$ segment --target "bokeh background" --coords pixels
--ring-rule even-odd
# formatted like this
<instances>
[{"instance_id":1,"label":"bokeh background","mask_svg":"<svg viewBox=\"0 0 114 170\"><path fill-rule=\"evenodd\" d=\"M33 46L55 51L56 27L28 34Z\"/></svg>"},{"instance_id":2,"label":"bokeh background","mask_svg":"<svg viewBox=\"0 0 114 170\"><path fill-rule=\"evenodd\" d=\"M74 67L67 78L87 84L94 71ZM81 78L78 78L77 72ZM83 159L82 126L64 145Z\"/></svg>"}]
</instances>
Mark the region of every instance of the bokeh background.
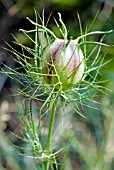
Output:
<instances>
[{"instance_id":1,"label":"bokeh background","mask_svg":"<svg viewBox=\"0 0 114 170\"><path fill-rule=\"evenodd\" d=\"M84 109L84 113L86 114L88 118L87 120L78 116L72 111L68 108L66 110L67 113L64 122L64 127L59 126L55 130L54 134L56 137L55 144L59 143L60 138L63 134L63 144L67 139L67 130L72 132L73 136L71 137L70 142L69 148L67 154L65 165L63 170L114 170L114 59L114 47L111 46L108 50L106 56L105 61L113 60L101 69L101 74L104 80L108 80L102 84L103 86L110 89L109 95L101 94L97 97L97 101L101 103L100 105L97 104L94 106L99 108L99 110L91 109ZM83 31L91 24L96 14L98 15L94 24L91 30L114 30L114 0L0 0L0 66L4 71L8 71L8 69L3 63L12 68L16 68L17 66L16 62L12 59L14 56L2 47L7 47L5 41L12 45L12 34L16 36L21 42L27 45L31 45L29 41L22 34L19 30L20 28L27 29L31 29L35 28L26 20L26 17L29 17L33 20L35 20L34 8L42 15L42 11L45 10L45 19L47 20L51 12L55 18L58 17L57 12L61 12L63 20L67 27L69 31L69 37L75 38L80 35L79 24L78 25L77 13L79 13L82 23ZM21 121L19 116L17 110L15 103L16 97L15 99L16 89L17 83L13 81L5 74L0 73L0 170L34 170L35 168L41 170L37 168L37 161L20 156L17 153L18 150L8 141L11 141L18 146L21 146L21 141L10 133L13 132L20 136L20 128L19 124ZM60 36L60 34L55 26L55 24L52 17L48 25L50 29L56 33L56 35ZM114 33L112 33L111 36L107 38L104 42L113 45L114 43ZM99 39L100 37L93 36L93 40ZM39 103L34 102L36 108L39 106ZM102 50L104 53L107 49L103 47ZM62 161L62 155L57 161ZM61 112L60 107L57 112ZM59 133L61 128L64 129ZM23 97L19 99L23 101Z\"/></svg>"}]
</instances>

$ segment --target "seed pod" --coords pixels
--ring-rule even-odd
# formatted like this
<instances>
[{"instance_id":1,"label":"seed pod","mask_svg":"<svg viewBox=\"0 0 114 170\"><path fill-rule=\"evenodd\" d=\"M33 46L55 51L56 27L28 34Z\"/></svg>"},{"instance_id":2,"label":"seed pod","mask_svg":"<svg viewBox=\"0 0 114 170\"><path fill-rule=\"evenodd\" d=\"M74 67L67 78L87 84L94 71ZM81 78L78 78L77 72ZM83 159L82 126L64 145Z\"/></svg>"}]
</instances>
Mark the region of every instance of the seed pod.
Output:
<instances>
[{"instance_id":1,"label":"seed pod","mask_svg":"<svg viewBox=\"0 0 114 170\"><path fill-rule=\"evenodd\" d=\"M84 73L84 56L76 41L74 40L68 41L67 39L66 41L61 39L56 38L52 45L47 46L45 52L44 50L43 58L45 63L44 64L43 69L43 73L45 73L45 79L47 83L55 87L55 89L60 89L61 87L63 91L69 90L81 80Z\"/></svg>"}]
</instances>

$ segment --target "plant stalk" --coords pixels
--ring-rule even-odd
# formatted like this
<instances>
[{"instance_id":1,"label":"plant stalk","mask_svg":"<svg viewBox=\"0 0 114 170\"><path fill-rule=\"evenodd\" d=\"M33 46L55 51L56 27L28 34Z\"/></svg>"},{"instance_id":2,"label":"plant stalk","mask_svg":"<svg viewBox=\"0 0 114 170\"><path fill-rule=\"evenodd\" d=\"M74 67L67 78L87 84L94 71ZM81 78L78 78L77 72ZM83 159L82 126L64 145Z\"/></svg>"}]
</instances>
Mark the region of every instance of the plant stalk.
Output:
<instances>
[{"instance_id":1,"label":"plant stalk","mask_svg":"<svg viewBox=\"0 0 114 170\"><path fill-rule=\"evenodd\" d=\"M47 152L50 153L51 143L52 139L52 135L54 123L54 121L56 110L58 99L58 95L56 96L52 96L56 98L53 103L52 108L52 110L50 120L49 129L48 134L47 147ZM46 162L45 170L49 170L49 164L50 164L48 159Z\"/></svg>"}]
</instances>

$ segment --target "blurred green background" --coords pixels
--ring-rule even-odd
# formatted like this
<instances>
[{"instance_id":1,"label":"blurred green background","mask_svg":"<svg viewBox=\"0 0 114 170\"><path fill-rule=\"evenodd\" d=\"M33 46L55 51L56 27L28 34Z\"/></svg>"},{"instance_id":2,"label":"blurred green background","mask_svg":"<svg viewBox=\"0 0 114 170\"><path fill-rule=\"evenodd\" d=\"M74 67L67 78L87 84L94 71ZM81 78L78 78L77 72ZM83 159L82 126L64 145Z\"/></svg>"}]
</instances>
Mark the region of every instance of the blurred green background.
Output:
<instances>
[{"instance_id":1,"label":"blurred green background","mask_svg":"<svg viewBox=\"0 0 114 170\"><path fill-rule=\"evenodd\" d=\"M55 129L56 138L55 143L59 143L59 140L64 143L67 139L67 130L72 132L73 135L70 140L70 144L68 150L66 158L65 166L62 170L114 170L114 59L114 49L112 46L108 49L106 57L105 61L113 60L102 68L101 72L103 79L108 80L102 85L111 90L108 95L102 94L98 95L97 101L101 103L100 105L96 104L99 110L89 109L84 108L84 112L88 118L87 120L76 115L73 111L66 107L66 114L64 122L64 127L58 126L58 128L63 128L63 132L59 133L60 129ZM12 61L13 55L3 49L2 47L6 47L4 40L11 44L13 34L23 43L27 45L31 45L28 41L18 30L21 28L29 30L35 28L25 19L28 17L35 21L34 7L41 15L44 8L45 12L45 19L47 20L51 12L52 14L48 27L54 31L60 37L58 30L57 30L53 21L53 17L58 18L57 12L60 12L69 32L69 38L71 37L75 38L80 35L79 24L78 25L77 13L79 13L82 23L83 31L91 24L97 12L98 14L96 20L91 30L97 31L98 30L114 30L114 0L44 0L0 0L0 67L6 71L8 70L2 63L7 65L12 68L15 68L17 65L13 59ZM0 73L0 170L35 170L35 166L37 170L41 170L37 168L37 161L29 159L25 157L19 156L17 153L17 149L10 144L9 140L15 144L21 147L21 142L15 137L11 133L11 131L19 135L20 135L20 129L19 122L21 122L19 115L17 114L17 110L15 105L16 83L9 79L7 75ZM107 38L104 42L113 45L114 43L114 33L112 33L111 36ZM98 40L101 36L94 36L92 40ZM39 107L39 103L35 103L35 107ZM107 50L106 48L102 48L103 53ZM61 162L62 160L62 155L58 160ZM23 100L23 97L17 100ZM60 140L62 135L63 137L62 141ZM58 112L62 112L60 108Z\"/></svg>"}]
</instances>

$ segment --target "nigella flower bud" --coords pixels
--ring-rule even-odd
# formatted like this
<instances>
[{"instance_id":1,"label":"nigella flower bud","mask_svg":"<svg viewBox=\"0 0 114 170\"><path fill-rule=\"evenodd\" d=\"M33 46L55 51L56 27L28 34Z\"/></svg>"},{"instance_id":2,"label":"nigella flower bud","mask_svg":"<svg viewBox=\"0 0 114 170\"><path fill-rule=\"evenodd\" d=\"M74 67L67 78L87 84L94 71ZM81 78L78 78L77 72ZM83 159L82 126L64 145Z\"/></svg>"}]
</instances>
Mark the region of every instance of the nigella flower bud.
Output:
<instances>
[{"instance_id":1,"label":"nigella flower bud","mask_svg":"<svg viewBox=\"0 0 114 170\"><path fill-rule=\"evenodd\" d=\"M44 65L43 69L43 73L45 73L45 79L47 83L55 87L55 89L60 89L61 87L63 91L71 89L74 85L75 85L81 80L84 73L84 56L80 48L75 40L67 41L69 40L64 40L56 38L54 42L51 45L47 46L45 51L44 52L43 56L45 64Z\"/></svg>"}]
</instances>

